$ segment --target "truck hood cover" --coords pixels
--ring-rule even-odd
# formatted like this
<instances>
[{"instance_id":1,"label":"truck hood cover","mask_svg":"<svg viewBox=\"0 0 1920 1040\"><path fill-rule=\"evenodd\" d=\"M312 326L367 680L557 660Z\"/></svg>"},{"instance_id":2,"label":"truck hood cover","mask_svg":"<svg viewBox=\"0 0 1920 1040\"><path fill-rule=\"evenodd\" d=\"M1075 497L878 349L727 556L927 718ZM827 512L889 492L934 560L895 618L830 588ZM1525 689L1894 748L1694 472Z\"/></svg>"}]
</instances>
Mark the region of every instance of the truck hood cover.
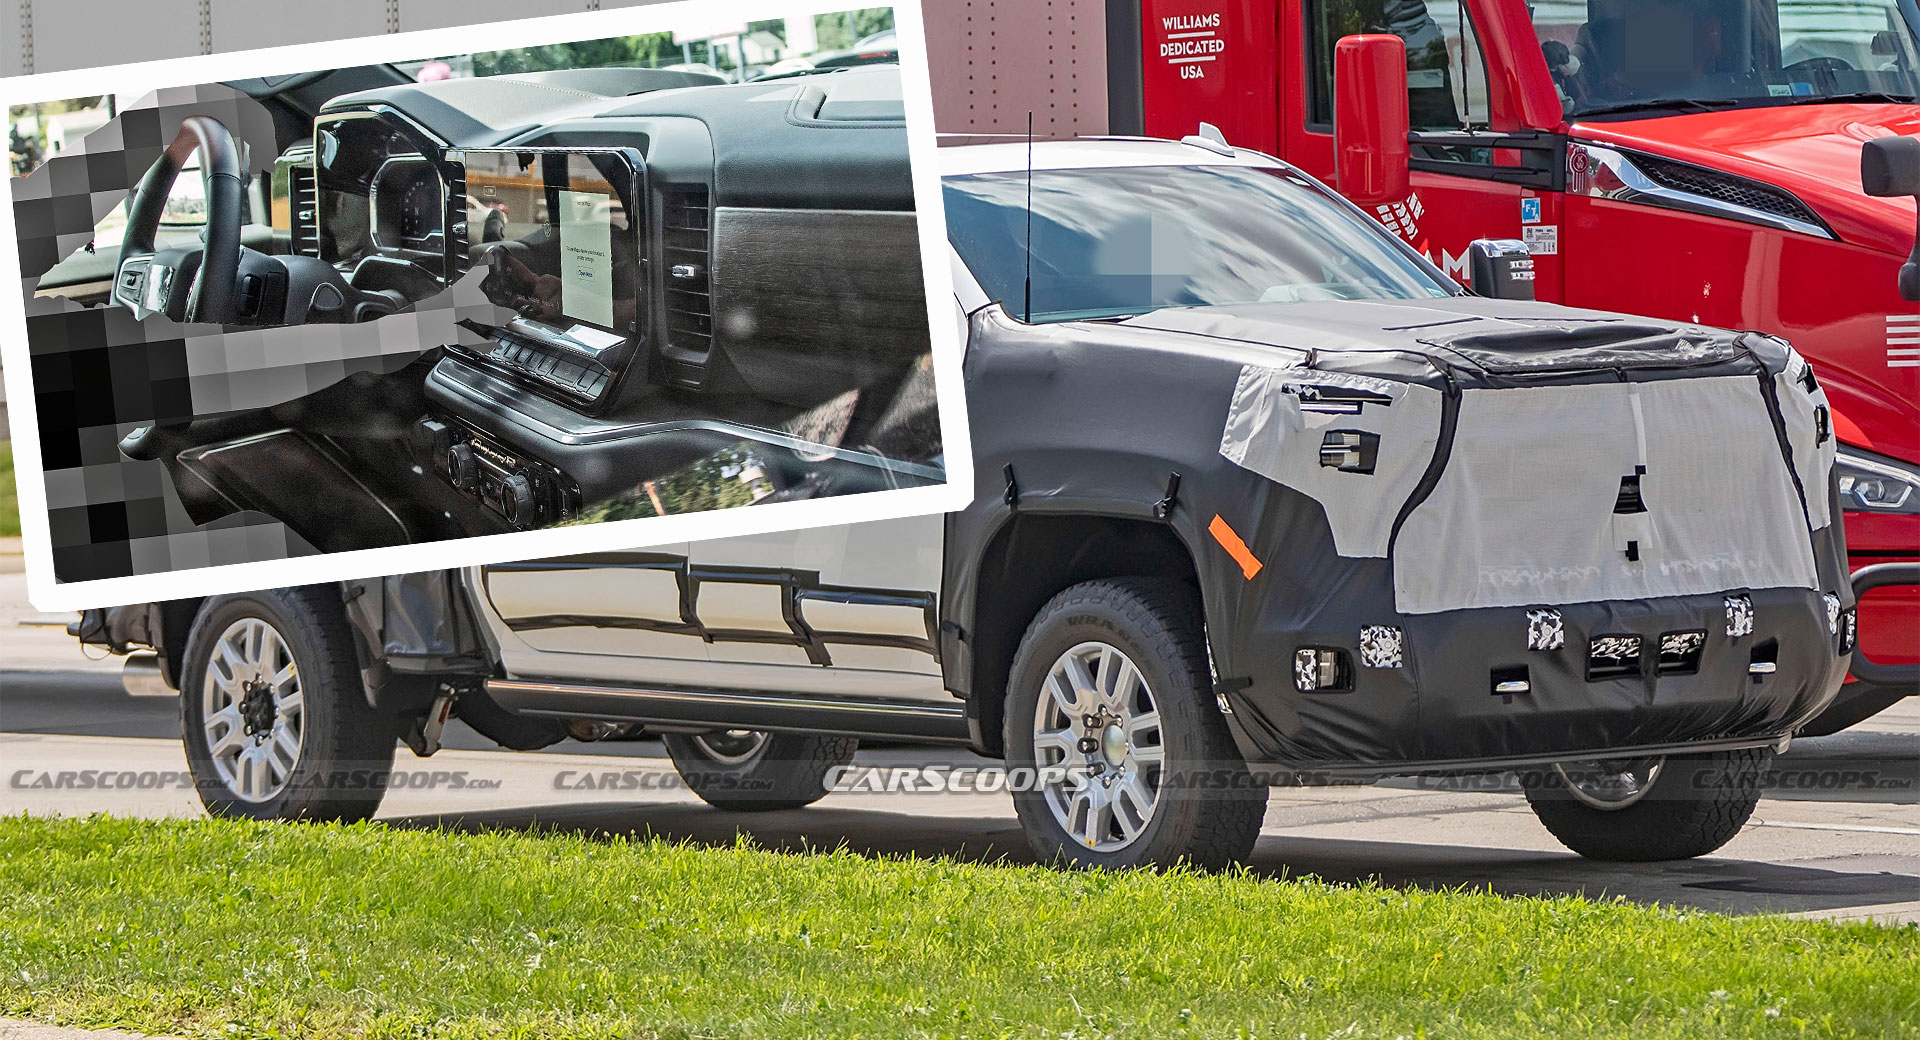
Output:
<instances>
[{"instance_id":1,"label":"truck hood cover","mask_svg":"<svg viewBox=\"0 0 1920 1040\"><path fill-rule=\"evenodd\" d=\"M1242 366L1222 428L1221 456L1321 504L1341 556L1391 559L1397 610L1407 613L1689 596L1749 589L1818 587L1812 534L1830 524L1827 493L1833 443L1817 417L1826 400L1801 359L1775 338L1539 305L1462 299L1406 304L1287 305L1161 312L1125 324L1195 335L1297 348ZM1358 445L1351 469L1322 453L1342 443Z\"/></svg>"},{"instance_id":2,"label":"truck hood cover","mask_svg":"<svg viewBox=\"0 0 1920 1040\"><path fill-rule=\"evenodd\" d=\"M1466 296L1409 301L1329 301L1160 310L1124 321L1126 326L1324 353L1393 352L1429 359L1397 365L1383 358L1365 366L1380 374L1443 386L1437 365L1465 368L1464 376L1474 381L1521 374L1602 373L1608 379L1617 368L1689 368L1742 362L1749 350L1738 334L1715 328L1528 301L1498 301Z\"/></svg>"}]
</instances>

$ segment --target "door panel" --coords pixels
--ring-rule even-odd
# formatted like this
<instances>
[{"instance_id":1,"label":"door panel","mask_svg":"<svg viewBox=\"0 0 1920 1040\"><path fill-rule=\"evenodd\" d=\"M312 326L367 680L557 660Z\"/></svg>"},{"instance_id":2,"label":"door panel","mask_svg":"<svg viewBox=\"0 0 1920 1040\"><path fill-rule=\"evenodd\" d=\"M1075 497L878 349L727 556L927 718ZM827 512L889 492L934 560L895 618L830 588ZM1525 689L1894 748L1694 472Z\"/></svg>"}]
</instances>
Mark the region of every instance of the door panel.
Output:
<instances>
[{"instance_id":1,"label":"door panel","mask_svg":"<svg viewBox=\"0 0 1920 1040\"><path fill-rule=\"evenodd\" d=\"M794 622L814 639L811 645L716 640L709 652L717 664L768 665L796 671L891 671L938 678L935 597L939 589L943 518L937 515L693 543L688 556L698 581L698 606L703 622L708 620L710 601L732 625L770 631L793 631L785 612L789 594ZM773 573L792 590L763 584ZM766 669L753 669L759 681L765 681ZM913 683L915 689L926 692L926 683Z\"/></svg>"},{"instance_id":2,"label":"door panel","mask_svg":"<svg viewBox=\"0 0 1920 1040\"><path fill-rule=\"evenodd\" d=\"M685 625L681 610L680 575L684 569L688 543L677 543L637 552L597 554L591 557L509 563L479 568L481 588L500 628L507 629L502 647L557 654L588 654L706 662L709 658L707 645L695 627Z\"/></svg>"},{"instance_id":3,"label":"door panel","mask_svg":"<svg viewBox=\"0 0 1920 1040\"><path fill-rule=\"evenodd\" d=\"M647 550L477 568L508 675L517 678L558 678L626 684L800 692L949 703L937 658L937 595L941 570L943 517L938 515L659 547Z\"/></svg>"}]
</instances>

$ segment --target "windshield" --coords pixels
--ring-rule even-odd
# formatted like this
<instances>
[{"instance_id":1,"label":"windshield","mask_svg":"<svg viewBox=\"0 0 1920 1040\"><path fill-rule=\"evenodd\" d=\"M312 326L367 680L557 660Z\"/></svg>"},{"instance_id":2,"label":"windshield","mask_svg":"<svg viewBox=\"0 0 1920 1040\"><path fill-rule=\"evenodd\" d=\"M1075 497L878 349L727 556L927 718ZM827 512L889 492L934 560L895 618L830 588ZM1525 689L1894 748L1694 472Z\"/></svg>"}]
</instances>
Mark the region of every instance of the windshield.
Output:
<instances>
[{"instance_id":1,"label":"windshield","mask_svg":"<svg viewBox=\"0 0 1920 1040\"><path fill-rule=\"evenodd\" d=\"M1032 322L1086 320L1137 315L1161 308L1338 299L1404 299L1452 296L1459 288L1403 250L1380 229L1299 174L1275 169L1171 166L1037 171L1032 176ZM1024 311L1028 174L1013 172L947 178L943 187L950 240L987 295L1017 317Z\"/></svg>"},{"instance_id":2,"label":"windshield","mask_svg":"<svg viewBox=\"0 0 1920 1040\"><path fill-rule=\"evenodd\" d=\"M1808 102L1868 95L1908 99L1920 96L1915 35L1895 0L1544 0L1529 8L1547 63L1568 115L1658 107L1662 101L1684 108Z\"/></svg>"}]
</instances>

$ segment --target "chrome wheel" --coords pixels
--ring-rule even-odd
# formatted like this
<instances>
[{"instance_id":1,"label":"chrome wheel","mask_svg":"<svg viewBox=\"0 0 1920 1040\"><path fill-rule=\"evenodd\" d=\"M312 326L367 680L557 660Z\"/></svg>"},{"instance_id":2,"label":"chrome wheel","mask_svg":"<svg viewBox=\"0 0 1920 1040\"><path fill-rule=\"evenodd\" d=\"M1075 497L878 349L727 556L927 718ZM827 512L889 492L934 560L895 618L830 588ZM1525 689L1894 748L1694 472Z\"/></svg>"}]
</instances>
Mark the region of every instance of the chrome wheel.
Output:
<instances>
[{"instance_id":1,"label":"chrome wheel","mask_svg":"<svg viewBox=\"0 0 1920 1040\"><path fill-rule=\"evenodd\" d=\"M718 764L729 766L736 766L748 763L760 755L767 743L768 735L765 731L738 730L728 730L694 735L693 740L708 757Z\"/></svg>"},{"instance_id":2,"label":"chrome wheel","mask_svg":"<svg viewBox=\"0 0 1920 1040\"><path fill-rule=\"evenodd\" d=\"M1615 811L1629 807L1641 801L1657 780L1664 765L1663 756L1628 760L1595 760L1567 763L1556 763L1554 767L1575 799L1592 808L1604 811Z\"/></svg>"},{"instance_id":3,"label":"chrome wheel","mask_svg":"<svg viewBox=\"0 0 1920 1040\"><path fill-rule=\"evenodd\" d=\"M261 619L247 616L230 624L216 641L206 667L201 690L204 739L219 779L234 796L248 802L267 802L286 788L302 751L303 695L298 667L285 640L273 626Z\"/></svg>"},{"instance_id":4,"label":"chrome wheel","mask_svg":"<svg viewBox=\"0 0 1920 1040\"><path fill-rule=\"evenodd\" d=\"M1043 798L1055 820L1074 842L1096 852L1113 852L1128 847L1146 831L1158 804L1165 756L1160 717L1152 693L1139 668L1121 650L1102 642L1084 642L1063 653L1051 666L1036 707L1033 731L1035 763L1041 773Z\"/></svg>"}]
</instances>

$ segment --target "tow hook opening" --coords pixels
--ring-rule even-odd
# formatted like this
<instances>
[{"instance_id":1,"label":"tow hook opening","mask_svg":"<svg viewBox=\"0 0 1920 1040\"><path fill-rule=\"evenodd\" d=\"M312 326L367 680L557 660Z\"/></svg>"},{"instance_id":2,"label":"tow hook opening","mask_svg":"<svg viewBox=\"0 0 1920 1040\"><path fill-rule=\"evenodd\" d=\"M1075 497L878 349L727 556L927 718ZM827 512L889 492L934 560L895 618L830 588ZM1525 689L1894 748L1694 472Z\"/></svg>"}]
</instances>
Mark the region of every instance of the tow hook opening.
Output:
<instances>
[{"instance_id":1,"label":"tow hook opening","mask_svg":"<svg viewBox=\"0 0 1920 1040\"><path fill-rule=\"evenodd\" d=\"M1524 665L1496 667L1490 670L1490 693L1496 696L1511 697L1515 695L1523 695L1531 693L1530 675L1528 667Z\"/></svg>"},{"instance_id":2,"label":"tow hook opening","mask_svg":"<svg viewBox=\"0 0 1920 1040\"><path fill-rule=\"evenodd\" d=\"M1767 639L1755 645L1751 651L1748 672L1754 683L1759 683L1777 671L1778 647L1778 639Z\"/></svg>"}]
</instances>

